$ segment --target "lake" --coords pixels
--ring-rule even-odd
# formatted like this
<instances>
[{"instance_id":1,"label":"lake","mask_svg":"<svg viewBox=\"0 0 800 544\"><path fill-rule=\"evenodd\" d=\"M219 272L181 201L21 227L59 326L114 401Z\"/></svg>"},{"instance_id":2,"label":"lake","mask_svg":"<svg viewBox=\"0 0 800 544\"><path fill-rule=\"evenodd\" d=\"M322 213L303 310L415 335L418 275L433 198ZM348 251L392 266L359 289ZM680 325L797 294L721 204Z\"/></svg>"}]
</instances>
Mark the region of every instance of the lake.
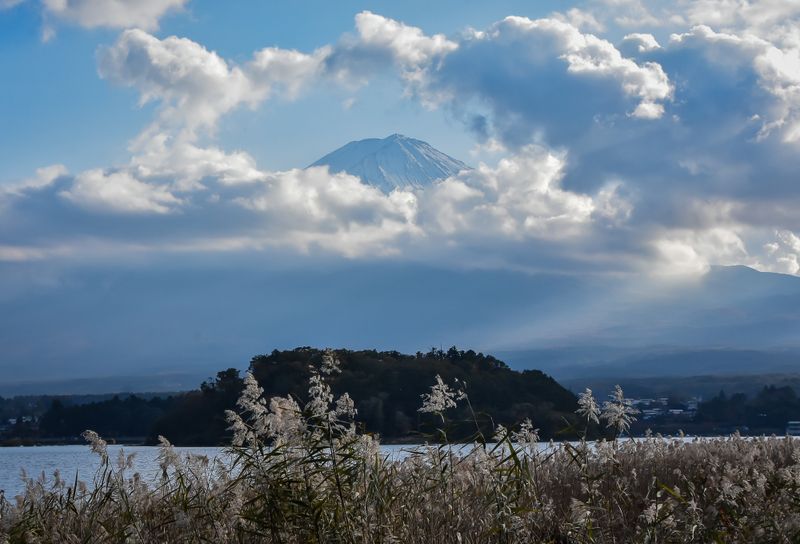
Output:
<instances>
[{"instance_id":1,"label":"lake","mask_svg":"<svg viewBox=\"0 0 800 544\"><path fill-rule=\"evenodd\" d=\"M87 445L63 445L59 446L13 447L0 447L0 490L4 490L7 499L11 499L23 489L21 470L25 470L29 476L37 477L43 472L50 481L55 470L59 470L62 478L70 482L74 480L77 471L79 479L89 482L100 464L100 456L92 453ZM160 472L157 460L158 448L149 446L124 446L108 445L109 457L114 461L121 448L126 454L135 453L133 470L129 473L139 472L148 480L156 478ZM212 458L224 455L224 449L216 447L175 447L178 452L201 454Z\"/></svg>"},{"instance_id":2,"label":"lake","mask_svg":"<svg viewBox=\"0 0 800 544\"><path fill-rule=\"evenodd\" d=\"M0 487L9 501L24 488L20 475L23 468L29 476L37 477L44 472L48 480L52 480L53 471L59 470L62 478L70 482L74 480L77 470L78 478L89 484L100 463L99 456L92 453L87 445L62 445L58 446L16 447L0 447ZM130 446L108 445L109 458L114 462L121 448L126 454L135 453L133 469L127 473L139 472L147 481L156 481L160 474L160 470L157 459L159 448L152 446ZM226 456L225 449L220 447L174 447L182 456L188 453L204 455L210 459L219 458L224 461ZM404 457L408 451L420 446L409 444L407 445L381 445L381 451L397 459ZM550 442L541 442L538 449L545 450L550 446ZM697 438L687 436L679 439L689 441ZM461 446L469 449L470 445ZM675 438L664 437L671 440Z\"/></svg>"},{"instance_id":3,"label":"lake","mask_svg":"<svg viewBox=\"0 0 800 544\"><path fill-rule=\"evenodd\" d=\"M100 464L100 458L85 445L58 445L54 446L19 447L0 447L0 488L9 500L23 491L23 487L20 470L24 469L29 476L38 477L44 472L48 480L52 480L53 474L57 469L69 485L75 479L76 470L79 479L89 483ZM135 453L133 469L127 473L139 472L147 481L155 481L161 473L157 460L159 448L151 446L130 446L108 445L109 458L115 463L120 448L127 454ZM204 455L210 459L219 458L225 461L225 449L220 447L174 447L182 456L188 453ZM394 456L402 456L404 451L416 447L412 445L382 445L381 450Z\"/></svg>"}]
</instances>

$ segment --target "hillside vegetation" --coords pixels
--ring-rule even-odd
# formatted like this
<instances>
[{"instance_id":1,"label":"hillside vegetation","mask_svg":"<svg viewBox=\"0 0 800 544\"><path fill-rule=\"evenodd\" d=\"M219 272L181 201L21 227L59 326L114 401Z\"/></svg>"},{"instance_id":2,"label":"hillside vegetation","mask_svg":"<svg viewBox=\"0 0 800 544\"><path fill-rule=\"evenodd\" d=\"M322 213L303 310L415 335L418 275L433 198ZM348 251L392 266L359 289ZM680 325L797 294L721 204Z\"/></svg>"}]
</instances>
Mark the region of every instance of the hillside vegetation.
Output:
<instances>
[{"instance_id":1,"label":"hillside vegetation","mask_svg":"<svg viewBox=\"0 0 800 544\"><path fill-rule=\"evenodd\" d=\"M561 433L575 422L576 397L551 378L536 370L515 371L493 356L453 348L446 351L437 349L410 355L393 352L337 350L333 352L340 362L341 373L329 378L334 395L349 392L357 410L360 430L381 436L383 440L393 442L417 442L429 440L436 420L418 412L420 396L437 374L450 384L457 380L469 395L472 407L462 406L453 412L446 431L450 440L471 440L478 430L489 437L496 424L508 425L529 417L536 421L544 438L575 437L575 432ZM228 369L203 383L198 390L164 399L143 399L136 396L74 406L55 401L41 419L40 437L74 439L86 428L95 429L108 438L142 437L155 444L158 435L168 436L176 445L223 445L229 443L231 434L224 416L225 411L234 409L243 387L243 379L237 369ZM312 368L320 363L325 351L303 347L254 357L249 368L268 398L289 395L301 403L308 399L307 384Z\"/></svg>"}]
</instances>

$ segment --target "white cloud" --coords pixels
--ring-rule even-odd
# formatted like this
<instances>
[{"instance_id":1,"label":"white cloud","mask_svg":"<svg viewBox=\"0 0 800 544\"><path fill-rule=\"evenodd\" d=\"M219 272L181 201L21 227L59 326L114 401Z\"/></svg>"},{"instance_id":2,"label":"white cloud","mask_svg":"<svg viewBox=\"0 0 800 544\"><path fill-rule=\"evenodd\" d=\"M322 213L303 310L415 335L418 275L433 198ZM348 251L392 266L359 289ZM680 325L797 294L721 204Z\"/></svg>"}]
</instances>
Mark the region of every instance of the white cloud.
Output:
<instances>
[{"instance_id":1,"label":"white cloud","mask_svg":"<svg viewBox=\"0 0 800 544\"><path fill-rule=\"evenodd\" d=\"M248 196L235 198L234 202L263 216L270 226L264 235L271 245L284 245L307 251L312 248L320 248L350 256L362 255L367 252L388 254L396 252L398 238L417 235L422 231L414 224L417 208L417 198L412 192L396 191L388 195L348 174L330 174L324 166L303 170L294 170L269 174L265 183Z\"/></svg>"},{"instance_id":2,"label":"white cloud","mask_svg":"<svg viewBox=\"0 0 800 544\"><path fill-rule=\"evenodd\" d=\"M344 36L329 52L325 60L326 76L345 86L353 88L365 85L377 73L391 69L396 70L407 86L408 92L424 100L426 106L434 107L436 100L435 93L430 89L425 89L429 73L436 70L443 58L459 48L459 43L441 34L427 35L420 29L368 11L363 11L355 16L356 36Z\"/></svg>"},{"instance_id":3,"label":"white cloud","mask_svg":"<svg viewBox=\"0 0 800 544\"><path fill-rule=\"evenodd\" d=\"M800 4L793 0L694 0L690 2L683 0L678 5L680 9L686 9L685 17L690 24L703 25L708 25L720 28L730 28L747 29L751 31L764 31L800 15Z\"/></svg>"},{"instance_id":4,"label":"white cloud","mask_svg":"<svg viewBox=\"0 0 800 544\"><path fill-rule=\"evenodd\" d=\"M664 112L664 105L651 102L643 102L638 104L631 114L631 116L643 119L649 119L651 120L660 118Z\"/></svg>"},{"instance_id":5,"label":"white cloud","mask_svg":"<svg viewBox=\"0 0 800 544\"><path fill-rule=\"evenodd\" d=\"M329 58L355 58L367 51L375 51L389 54L405 79L429 100L436 95L436 72L447 57L459 48L459 44L440 35L427 36L420 30L369 12L356 15L359 45L354 49L352 43L323 47L310 54L276 48L267 48L256 52L250 62L233 66L215 53L188 39L173 37L159 39L140 30L126 30L113 46L102 49L98 57L98 68L101 76L115 83L137 88L141 102L156 101L160 104L158 119L132 143L131 177L170 185L173 191L201 190L203 178L215 177L224 184L245 183L265 180L266 174L258 169L252 157L244 151L229 153L215 146L199 146L201 134L212 134L220 117L240 106L254 107L277 92L289 99L297 97L302 90L322 78L341 79L340 66L329 64ZM533 21L522 18L509 18L479 39L505 41L508 34L539 34L557 45L548 53L567 62L567 72L582 77L607 77L619 81L622 92L641 100L631 115L650 119L660 116L664 108L657 102L669 97L672 87L656 63L640 65L623 57L609 42L581 33L572 25L552 19ZM528 228L534 228L535 220L530 218Z\"/></svg>"},{"instance_id":6,"label":"white cloud","mask_svg":"<svg viewBox=\"0 0 800 544\"><path fill-rule=\"evenodd\" d=\"M600 0L599 4L604 5L606 9L600 11L600 15L603 19L608 18L612 20L616 24L624 28L637 27L656 27L664 25L671 18L665 18L663 13L654 14L652 8L661 6L650 6L654 2L649 2L642 0Z\"/></svg>"},{"instance_id":7,"label":"white cloud","mask_svg":"<svg viewBox=\"0 0 800 544\"><path fill-rule=\"evenodd\" d=\"M265 173L258 169L253 158L244 151L227 152L214 145L201 146L198 142L204 136L213 135L220 117L241 106L254 107L277 93L288 99L296 98L302 90L322 75L324 59L330 54L330 48L322 48L310 54L275 48L266 48L255 52L251 61L240 66L230 64L217 54L190 40L173 36L159 39L141 30L126 30L112 46L102 49L98 57L98 68L101 76L117 84L133 87L139 91L141 103L157 101L160 105L158 118L131 143L133 155L129 166L137 179L152 179L171 184L176 191L202 190L202 179L213 176L225 184L247 183L265 179Z\"/></svg>"},{"instance_id":8,"label":"white cloud","mask_svg":"<svg viewBox=\"0 0 800 544\"><path fill-rule=\"evenodd\" d=\"M50 17L80 25L85 28L103 27L120 29L137 27L146 30L154 30L158 28L159 20L168 13L182 10L189 0L42 0L42 5L45 15Z\"/></svg>"},{"instance_id":9,"label":"white cloud","mask_svg":"<svg viewBox=\"0 0 800 544\"><path fill-rule=\"evenodd\" d=\"M56 164L36 169L35 176L6 186L0 186L0 194L4 193L13 193L18 194L30 190L34 190L41 189L50 185L58 178L67 175L68 171L64 165Z\"/></svg>"},{"instance_id":10,"label":"white cloud","mask_svg":"<svg viewBox=\"0 0 800 544\"><path fill-rule=\"evenodd\" d=\"M617 0L600 10L583 8L543 19L508 17L486 29L453 36L427 35L420 29L366 11L356 16L356 35L310 52L265 47L242 62L232 62L186 38L157 38L142 30L128 30L98 55L98 72L111 82L137 89L141 102L157 103L157 117L130 145L132 156L126 164L69 175L61 166L44 169L14 192L0 195L8 217L41 213L35 200L56 197L48 205L58 213L34 217L38 237L49 228L60 236L90 236L97 223L69 222L75 214L104 212L103 237L137 239L136 221L159 222L170 237L140 240L144 246L186 251L256 250L277 245L307 252L326 250L350 257L380 255L428 258L446 251L507 266L568 268L579 262L602 269L627 269L634 263L666 275L698 274L713 264L748 264L766 270L799 272L800 253L791 238L798 232L796 174L800 162L792 150L800 136L800 33L793 38L784 18L796 16L775 3L740 3L750 20L734 14L716 22L726 28L688 27L688 21L709 24L719 3L678 5ZM266 172L246 150L227 150L214 137L220 119L238 108L257 107L266 100L298 100L306 89L322 82L356 86L387 69L398 73L412 99L443 108L470 126L484 127L475 154L501 157L495 165L482 165L424 190L383 193L351 177L318 169ZM44 258L18 231L7 230L0 243L8 259ZM651 17L632 29L617 47L596 33L636 11ZM663 46L645 29L658 26L678 30Z\"/></svg>"},{"instance_id":11,"label":"white cloud","mask_svg":"<svg viewBox=\"0 0 800 544\"><path fill-rule=\"evenodd\" d=\"M437 58L447 54L457 49L458 45L441 34L426 37L421 29L366 11L356 14L356 25L361 43L365 48L378 49L388 51L398 64L408 69L425 65Z\"/></svg>"},{"instance_id":12,"label":"white cloud","mask_svg":"<svg viewBox=\"0 0 800 544\"><path fill-rule=\"evenodd\" d=\"M488 238L500 237L513 239L536 238L559 239L579 234L583 226L591 222L595 206L592 197L564 190L560 185L566 160L566 156L532 145L521 150L518 154L501 159L495 168L482 164L476 170L463 172L424 191L419 195L423 224L427 232L439 231L446 235L467 235Z\"/></svg>"},{"instance_id":13,"label":"white cloud","mask_svg":"<svg viewBox=\"0 0 800 544\"><path fill-rule=\"evenodd\" d=\"M718 32L705 25L700 25L692 28L689 32L672 35L670 42L671 49L686 48L697 52L718 65L732 69L748 68L757 76L760 86L775 98L771 111L763 111L757 117L762 120L762 127L758 137L765 138L774 132L780 133L784 142L795 142L800 140L800 46L781 49L765 39L751 34L739 35L730 33Z\"/></svg>"},{"instance_id":14,"label":"white cloud","mask_svg":"<svg viewBox=\"0 0 800 544\"><path fill-rule=\"evenodd\" d=\"M331 47L327 46L318 49L311 54L307 54L294 50L289 50L272 47L260 50L255 53L253 59L246 67L246 71L254 86L262 89L267 96L276 89L280 89L286 98L295 98L305 88L324 75L324 62L331 53Z\"/></svg>"},{"instance_id":15,"label":"white cloud","mask_svg":"<svg viewBox=\"0 0 800 544\"><path fill-rule=\"evenodd\" d=\"M128 172L123 171L107 173L100 169L96 169L83 172L78 175L69 189L61 192L61 196L80 206L93 210L140 214L154 213L163 214L174 210L181 201L162 186L153 185L137 180Z\"/></svg>"},{"instance_id":16,"label":"white cloud","mask_svg":"<svg viewBox=\"0 0 800 544\"><path fill-rule=\"evenodd\" d=\"M98 55L98 72L109 81L139 90L141 103L155 101L159 106L157 119L132 142L130 164L110 170L96 169L77 174L58 193L61 200L93 213L172 217L170 225L186 224L168 242L153 238L144 245L205 248L288 246L305 252L320 248L350 256L425 252L439 245L480 247L491 256L499 245L534 240L562 260L572 251L588 254L595 224L614 229L629 219L634 205L620 194L624 181L602 184L598 191L580 192L563 187L568 155L536 143L513 148L498 139L489 147L506 155L494 166L484 165L421 191L396 191L387 195L346 174L331 175L324 169L263 172L246 151L229 151L201 142L212 136L220 118L238 107L253 107L276 95L293 100L303 89L325 78L340 82L347 69L367 54L387 55L403 79L425 99L442 100L451 92L460 93L460 73L448 66L451 56L460 51L476 70L499 68L462 49L462 45L488 44L501 57L511 51L526 69L537 70L541 55L560 65L561 76L592 82L602 78L617 85L617 93L635 100L640 108L657 109L671 94L670 83L657 63L639 64L622 56L610 42L581 32L570 23L554 19L507 18L484 33L468 34L459 42L440 35L426 36L421 30L365 11L356 17L357 43L345 42L306 53L275 48L260 49L245 64L233 64L189 39L171 37L159 39L141 30L128 30ZM208 225L225 225L225 233L208 231Z\"/></svg>"},{"instance_id":17,"label":"white cloud","mask_svg":"<svg viewBox=\"0 0 800 544\"><path fill-rule=\"evenodd\" d=\"M729 228L717 227L703 230L675 229L655 238L651 243L657 254L656 262L647 264L648 270L662 276L692 276L705 273L712 264L721 265L742 264L750 259L744 243L738 233Z\"/></svg>"},{"instance_id":18,"label":"white cloud","mask_svg":"<svg viewBox=\"0 0 800 544\"><path fill-rule=\"evenodd\" d=\"M550 19L532 20L519 17L509 17L503 22L516 31L521 30L526 33L549 35L554 40L561 56L568 64L568 71L578 74L613 78L619 82L625 94L635 97L641 101L632 115L647 118L658 118L663 112L663 106L659 103L669 99L672 95L672 87L667 76L659 64L652 62L640 64L623 56L612 43L591 34L584 34L570 24Z\"/></svg>"},{"instance_id":19,"label":"white cloud","mask_svg":"<svg viewBox=\"0 0 800 544\"><path fill-rule=\"evenodd\" d=\"M351 257L390 255L419 256L442 247L472 247L501 260L511 257L497 254L497 245L537 240L558 255L568 248L582 247L594 223L610 226L625 222L631 206L619 195L618 186L606 187L595 196L565 190L561 185L567 155L534 145L499 160L495 166L484 165L420 190L396 190L388 195L348 174L330 174L325 167L264 173L249 182L232 183L219 173L208 176L202 189L185 189L136 177L134 168L107 172L99 169L83 172L61 184L53 202L46 201L53 192L43 184L24 197L39 199L41 228L54 227L59 237L66 236L67 240L91 236L131 245L131 237L138 242L137 249L189 251L258 250L267 247L283 247L303 252L324 251ZM71 216L77 208L93 216L102 212L104 233L93 232L92 222L77 222L73 228L59 229L59 217ZM165 224L143 238L138 221L153 221L153 217L164 217ZM10 205L23 204L23 195L8 195ZM39 258L43 254L28 251L14 254ZM64 204L72 206L72 210L62 210ZM565 252L559 259L570 259Z\"/></svg>"},{"instance_id":20,"label":"white cloud","mask_svg":"<svg viewBox=\"0 0 800 544\"><path fill-rule=\"evenodd\" d=\"M632 33L624 36L623 43L631 43L635 45L639 53L647 52L659 49L661 46L653 35L648 33Z\"/></svg>"},{"instance_id":21,"label":"white cloud","mask_svg":"<svg viewBox=\"0 0 800 544\"><path fill-rule=\"evenodd\" d=\"M764 261L758 268L768 271L790 274L796 274L800 273L800 237L790 230L779 230L774 233L774 241L764 244Z\"/></svg>"},{"instance_id":22,"label":"white cloud","mask_svg":"<svg viewBox=\"0 0 800 544\"><path fill-rule=\"evenodd\" d=\"M599 21L591 12L576 8L571 8L563 14L557 12L552 14L551 17L557 19L562 20L581 30L596 33L605 31L605 25Z\"/></svg>"},{"instance_id":23,"label":"white cloud","mask_svg":"<svg viewBox=\"0 0 800 544\"><path fill-rule=\"evenodd\" d=\"M228 66L225 60L191 40L172 36L161 40L141 30L135 29L124 31L113 46L101 49L98 58L98 70L101 76L117 84L134 87L139 91L142 103L157 100L162 102L161 118L165 124L176 124L191 130L202 127L214 127L221 115L244 103L255 105L265 96L267 89L256 87L241 68Z\"/></svg>"},{"instance_id":24,"label":"white cloud","mask_svg":"<svg viewBox=\"0 0 800 544\"><path fill-rule=\"evenodd\" d=\"M800 4L793 0L590 0L591 10L601 24L615 24L623 28L646 29L688 27L694 25L707 25L719 30L738 31L766 36L778 29L786 30L800 13Z\"/></svg>"},{"instance_id":25,"label":"white cloud","mask_svg":"<svg viewBox=\"0 0 800 544\"><path fill-rule=\"evenodd\" d=\"M159 179L169 183L177 191L190 191L204 188L201 182L205 178L213 177L223 184L251 183L265 179L265 173L258 169L254 159L245 151L226 152L215 146L201 147L194 144L191 138L180 135L173 137L170 133L159 131L157 126L142 133L131 145L131 149L134 153L129 166L137 177L143 179Z\"/></svg>"},{"instance_id":26,"label":"white cloud","mask_svg":"<svg viewBox=\"0 0 800 544\"><path fill-rule=\"evenodd\" d=\"M530 19L525 17L509 16L484 31L465 33L457 43L458 47L439 58L415 79L411 88L425 103L445 105L472 122L472 111L479 107L484 121L473 125L482 128L481 138L498 137L507 144L524 145L536 139L537 134L548 140L556 131L564 133L556 145L567 145L591 127L599 116L629 115L649 120L660 118L664 112L664 104L672 99L674 89L667 74L656 61L640 62L625 56L610 41L582 31L565 18ZM491 111L487 119L485 109Z\"/></svg>"}]
</instances>

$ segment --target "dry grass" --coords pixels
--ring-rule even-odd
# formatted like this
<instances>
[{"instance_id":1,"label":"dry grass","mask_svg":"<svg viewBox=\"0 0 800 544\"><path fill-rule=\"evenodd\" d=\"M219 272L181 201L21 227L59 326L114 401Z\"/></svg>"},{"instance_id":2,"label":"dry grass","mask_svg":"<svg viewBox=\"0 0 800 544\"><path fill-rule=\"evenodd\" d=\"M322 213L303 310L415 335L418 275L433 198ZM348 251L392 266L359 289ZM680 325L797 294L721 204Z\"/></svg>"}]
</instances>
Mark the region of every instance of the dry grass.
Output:
<instances>
[{"instance_id":1,"label":"dry grass","mask_svg":"<svg viewBox=\"0 0 800 544\"><path fill-rule=\"evenodd\" d=\"M419 448L400 460L381 455L376 439L357 432L351 422L352 404L346 397L334 403L323 374L334 367L314 374L310 388L310 402L302 408L290 399L274 399L267 405L252 379L240 402L241 414L228 415L236 432L233 467L198 457L179 457L165 440L161 447L162 478L157 485L149 485L130 472L129 458L108 459L103 441L91 432L86 435L103 462L93 483L28 480L26 492L11 502L0 500L0 542L253 542L296 543L319 542L418 543L551 542L555 543L612 542L797 542L800 537L800 442L782 438L747 439L737 436L721 439L689 441L656 437L536 447L536 430L528 424L511 433L500 428L497 445L475 444L465 449L444 444ZM456 391L439 387L426 396L427 410L444 418L449 402L467 400ZM618 406L607 406L607 414L633 415Z\"/></svg>"}]
</instances>

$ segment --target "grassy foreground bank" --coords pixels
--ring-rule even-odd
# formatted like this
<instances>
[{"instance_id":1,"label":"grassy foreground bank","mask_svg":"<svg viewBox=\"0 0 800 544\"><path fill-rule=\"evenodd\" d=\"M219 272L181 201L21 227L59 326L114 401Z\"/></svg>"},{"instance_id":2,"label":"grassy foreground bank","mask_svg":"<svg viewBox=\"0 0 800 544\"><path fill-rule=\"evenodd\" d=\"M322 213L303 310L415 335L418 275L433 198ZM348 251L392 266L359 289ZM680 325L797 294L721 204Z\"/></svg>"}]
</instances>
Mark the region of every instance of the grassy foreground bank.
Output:
<instances>
[{"instance_id":1,"label":"grassy foreground bank","mask_svg":"<svg viewBox=\"0 0 800 544\"><path fill-rule=\"evenodd\" d=\"M103 462L93 482L66 481L57 473L51 480L29 479L23 496L0 498L0 542L258 542L291 543L322 542L416 543L541 542L796 542L800 537L800 442L782 438L726 438L690 442L657 438L557 445L541 451L535 426L527 420L511 430L499 426L493 438L478 434L471 448L449 447L444 430L434 438L443 443L421 448L399 461L381 455L376 437L358 432L352 400L345 394L335 400L325 379L338 370L332 356L311 372L307 402L302 407L291 397L264 398L256 381L249 375L236 412L226 414L234 433L232 467L197 456L180 457L164 438L161 447L162 478L155 485L130 472L130 458L109 459L103 440L91 431L85 435ZM624 432L636 414L619 391L616 397L598 407L589 391L581 397L579 415L586 424L601 421L617 432ZM447 429L447 413L458 404L469 406L469 398L461 387L438 380L422 400L420 411L429 413Z\"/></svg>"}]
</instances>

